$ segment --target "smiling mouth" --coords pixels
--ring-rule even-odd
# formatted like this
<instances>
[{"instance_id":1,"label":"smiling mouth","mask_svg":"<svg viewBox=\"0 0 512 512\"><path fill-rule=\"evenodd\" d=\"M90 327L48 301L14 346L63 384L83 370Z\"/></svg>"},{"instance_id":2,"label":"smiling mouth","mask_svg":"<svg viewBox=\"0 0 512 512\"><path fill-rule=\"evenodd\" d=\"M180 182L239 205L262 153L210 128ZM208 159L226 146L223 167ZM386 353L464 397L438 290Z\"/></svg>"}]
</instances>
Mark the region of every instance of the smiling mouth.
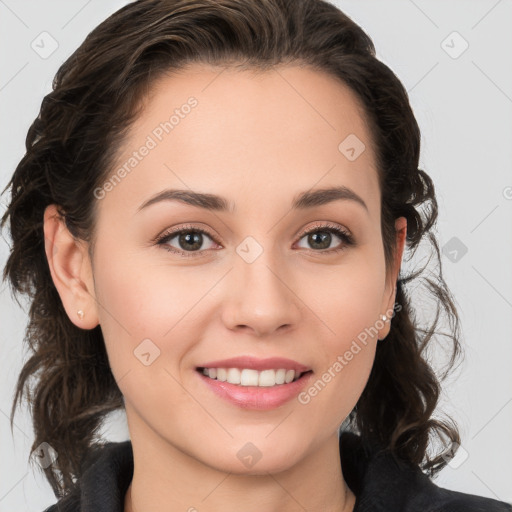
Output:
<instances>
[{"instance_id":1,"label":"smiling mouth","mask_svg":"<svg viewBox=\"0 0 512 512\"><path fill-rule=\"evenodd\" d=\"M202 375L213 380L244 387L272 387L289 384L298 380L307 374L312 373L312 370L299 373L293 370L279 369L262 370L260 371L252 369L238 368L211 368L199 367L195 370Z\"/></svg>"}]
</instances>

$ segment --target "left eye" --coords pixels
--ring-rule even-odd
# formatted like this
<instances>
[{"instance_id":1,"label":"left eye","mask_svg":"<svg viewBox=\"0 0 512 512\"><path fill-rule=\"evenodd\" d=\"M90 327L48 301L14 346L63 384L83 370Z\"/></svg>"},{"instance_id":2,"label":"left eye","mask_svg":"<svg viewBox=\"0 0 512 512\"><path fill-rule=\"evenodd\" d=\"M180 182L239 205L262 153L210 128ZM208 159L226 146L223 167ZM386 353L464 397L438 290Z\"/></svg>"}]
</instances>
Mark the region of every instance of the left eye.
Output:
<instances>
[{"instance_id":1,"label":"left eye","mask_svg":"<svg viewBox=\"0 0 512 512\"><path fill-rule=\"evenodd\" d=\"M327 249L327 250L320 251L328 253L341 251L348 246L354 245L353 237L346 231L335 226L318 226L302 234L301 240L306 238L306 242L318 249ZM339 247L328 249L333 240L333 235L342 242L341 247Z\"/></svg>"}]
</instances>

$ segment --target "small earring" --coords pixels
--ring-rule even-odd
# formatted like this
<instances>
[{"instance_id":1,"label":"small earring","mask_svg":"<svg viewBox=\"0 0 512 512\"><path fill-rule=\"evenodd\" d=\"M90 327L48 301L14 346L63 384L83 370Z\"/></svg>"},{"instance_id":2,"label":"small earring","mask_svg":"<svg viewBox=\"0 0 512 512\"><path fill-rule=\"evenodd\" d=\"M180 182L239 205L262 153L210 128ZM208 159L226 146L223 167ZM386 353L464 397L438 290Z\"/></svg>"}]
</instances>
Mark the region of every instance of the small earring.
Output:
<instances>
[{"instance_id":1,"label":"small earring","mask_svg":"<svg viewBox=\"0 0 512 512\"><path fill-rule=\"evenodd\" d=\"M77 316L81 319L83 319L84 315L84 312L82 310L78 310L77 312Z\"/></svg>"},{"instance_id":2,"label":"small earring","mask_svg":"<svg viewBox=\"0 0 512 512\"><path fill-rule=\"evenodd\" d=\"M383 321L385 322L389 320L387 319L386 315L381 315L382 322Z\"/></svg>"}]
</instances>

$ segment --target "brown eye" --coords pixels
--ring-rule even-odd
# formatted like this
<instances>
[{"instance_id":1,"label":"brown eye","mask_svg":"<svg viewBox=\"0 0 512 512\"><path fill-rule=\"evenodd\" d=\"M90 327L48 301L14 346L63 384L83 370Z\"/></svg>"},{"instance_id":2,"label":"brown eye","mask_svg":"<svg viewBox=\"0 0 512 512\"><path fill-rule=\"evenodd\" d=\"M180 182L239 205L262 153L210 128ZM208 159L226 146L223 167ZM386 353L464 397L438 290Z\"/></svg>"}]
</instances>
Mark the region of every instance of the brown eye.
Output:
<instances>
[{"instance_id":1,"label":"brown eye","mask_svg":"<svg viewBox=\"0 0 512 512\"><path fill-rule=\"evenodd\" d=\"M342 251L349 246L355 245L353 238L348 232L334 225L321 225L307 231L301 235L301 240L307 236L306 242L309 247L315 250L315 252L324 252L329 253ZM342 241L341 246L338 243L338 247L329 248L333 242L336 242L336 238Z\"/></svg>"},{"instance_id":2,"label":"brown eye","mask_svg":"<svg viewBox=\"0 0 512 512\"><path fill-rule=\"evenodd\" d=\"M194 227L192 228L184 228L165 233L156 240L157 245L161 245L170 252L178 254L185 257L196 255L192 253L198 253L198 255L212 247L203 248L208 238L214 246L216 243L208 232L200 228Z\"/></svg>"}]
</instances>

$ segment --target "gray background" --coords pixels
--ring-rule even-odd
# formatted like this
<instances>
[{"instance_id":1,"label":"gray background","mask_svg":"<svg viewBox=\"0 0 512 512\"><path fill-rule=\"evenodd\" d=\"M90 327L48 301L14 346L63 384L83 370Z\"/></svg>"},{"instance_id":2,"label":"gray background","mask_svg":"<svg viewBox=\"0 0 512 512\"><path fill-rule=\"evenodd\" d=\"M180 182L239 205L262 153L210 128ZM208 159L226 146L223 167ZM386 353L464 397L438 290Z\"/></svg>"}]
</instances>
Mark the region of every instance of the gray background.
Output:
<instances>
[{"instance_id":1,"label":"gray background","mask_svg":"<svg viewBox=\"0 0 512 512\"><path fill-rule=\"evenodd\" d=\"M406 86L422 132L421 167L434 178L440 207L438 228L445 278L457 301L461 317L466 358L456 373L448 380L439 409L453 416L460 426L462 445L457 455L435 481L444 487L512 502L512 378L510 370L512 359L512 242L512 176L511 171L512 153L512 0L355 0L334 2L371 35L381 59L392 68ZM118 0L60 1L0 0L0 185L3 189L24 151L25 132L37 114L43 96L49 91L57 68L97 24L127 2ZM0 512L40 511L56 501L47 482L35 466L26 462L33 434L27 409L17 412L13 438L8 421L15 382L25 356L21 346L27 315L13 302L6 283L0 288L0 359L3 370L0 375ZM114 441L129 438L122 412L111 417L104 428L104 436ZM3 269L8 251L7 241L0 239L0 265ZM5 210L6 197L2 196L0 213Z\"/></svg>"}]
</instances>

